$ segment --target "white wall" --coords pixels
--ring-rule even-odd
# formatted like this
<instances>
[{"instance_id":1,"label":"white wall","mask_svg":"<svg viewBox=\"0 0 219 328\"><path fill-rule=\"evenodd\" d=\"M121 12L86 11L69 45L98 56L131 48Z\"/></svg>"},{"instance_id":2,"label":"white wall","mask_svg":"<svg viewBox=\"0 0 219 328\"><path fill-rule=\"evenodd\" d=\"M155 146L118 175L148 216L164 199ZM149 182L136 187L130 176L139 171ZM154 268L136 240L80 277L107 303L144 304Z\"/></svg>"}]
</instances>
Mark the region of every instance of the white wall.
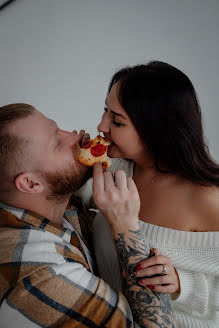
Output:
<instances>
[{"instance_id":1,"label":"white wall","mask_svg":"<svg viewBox=\"0 0 219 328\"><path fill-rule=\"evenodd\" d=\"M187 74L192 81L198 93L204 117L205 131L212 155L219 162L219 151L218 142L219 138L218 125L219 112L218 107L219 85L219 0L77 0L17 0L0 13L0 105L15 102L24 102L31 103L47 115L58 121L60 127L67 129L84 128L94 135L103 110L107 87L112 74L119 68L126 65L146 62L152 59L162 60L176 66Z\"/></svg>"}]
</instances>

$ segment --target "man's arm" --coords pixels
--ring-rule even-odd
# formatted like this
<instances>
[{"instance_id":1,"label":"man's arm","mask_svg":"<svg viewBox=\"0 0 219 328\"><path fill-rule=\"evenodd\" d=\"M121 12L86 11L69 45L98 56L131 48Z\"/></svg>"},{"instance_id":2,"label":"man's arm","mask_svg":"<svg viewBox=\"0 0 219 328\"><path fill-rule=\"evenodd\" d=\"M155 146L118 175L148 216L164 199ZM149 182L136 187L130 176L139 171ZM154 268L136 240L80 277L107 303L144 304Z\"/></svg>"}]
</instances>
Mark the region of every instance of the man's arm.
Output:
<instances>
[{"instance_id":1,"label":"man's arm","mask_svg":"<svg viewBox=\"0 0 219 328\"><path fill-rule=\"evenodd\" d=\"M159 327L174 328L174 323L172 309L169 296L165 294L160 294L145 287L140 285L133 273L138 263L149 256L149 248L146 244L140 230L138 216L140 208L140 201L137 189L134 182L131 178L127 178L124 171L117 171L115 174L115 183L110 172L103 173L101 165L97 163L94 167L93 183L94 199L97 205L110 224L117 248L118 254L123 280L124 288L124 292L130 305L134 319L141 327Z\"/></svg>"},{"instance_id":2,"label":"man's arm","mask_svg":"<svg viewBox=\"0 0 219 328\"><path fill-rule=\"evenodd\" d=\"M121 233L114 233L114 236L118 252L118 256L122 272L124 291L126 297L132 310L134 321L138 323L142 327L175 327L173 317L172 308L169 295L155 292L150 289L140 285L139 280L132 274L135 269L137 263L138 263L144 258L149 257L149 249L146 245L140 229L131 230Z\"/></svg>"},{"instance_id":3,"label":"man's arm","mask_svg":"<svg viewBox=\"0 0 219 328\"><path fill-rule=\"evenodd\" d=\"M122 294L115 291L101 279L95 276L88 271L79 250L76 250L75 255L82 259L80 263L63 261L56 265L48 266L40 266L35 265L34 272L22 279L13 290L1 299L2 303L0 308L1 328L17 328L26 327L30 328L45 327L64 327L68 328L79 327L86 327L133 328L133 321L131 311L125 298Z\"/></svg>"}]
</instances>

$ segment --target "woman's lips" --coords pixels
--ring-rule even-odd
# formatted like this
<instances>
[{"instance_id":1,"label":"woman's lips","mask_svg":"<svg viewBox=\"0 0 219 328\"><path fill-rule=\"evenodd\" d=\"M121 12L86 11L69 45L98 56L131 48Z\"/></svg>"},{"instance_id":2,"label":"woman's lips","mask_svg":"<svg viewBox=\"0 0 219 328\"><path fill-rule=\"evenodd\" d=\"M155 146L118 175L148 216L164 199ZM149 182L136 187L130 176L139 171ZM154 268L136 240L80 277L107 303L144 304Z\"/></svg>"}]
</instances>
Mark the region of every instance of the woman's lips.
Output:
<instances>
[{"instance_id":1,"label":"woman's lips","mask_svg":"<svg viewBox=\"0 0 219 328\"><path fill-rule=\"evenodd\" d=\"M110 157L110 154L115 145L114 143L111 143L108 147L107 155Z\"/></svg>"}]
</instances>

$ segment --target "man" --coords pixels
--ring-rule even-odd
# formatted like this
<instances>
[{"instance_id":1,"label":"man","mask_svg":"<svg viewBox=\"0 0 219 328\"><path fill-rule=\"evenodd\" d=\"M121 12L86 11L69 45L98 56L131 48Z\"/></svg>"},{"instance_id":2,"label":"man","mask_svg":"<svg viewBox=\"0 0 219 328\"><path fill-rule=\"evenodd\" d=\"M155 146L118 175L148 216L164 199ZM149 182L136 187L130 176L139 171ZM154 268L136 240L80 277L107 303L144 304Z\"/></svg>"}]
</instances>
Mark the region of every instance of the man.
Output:
<instances>
[{"instance_id":1,"label":"man","mask_svg":"<svg viewBox=\"0 0 219 328\"><path fill-rule=\"evenodd\" d=\"M0 108L0 229L0 294L1 304L0 317L1 327L29 327L133 327L132 312L135 320L141 327L173 327L172 311L168 296L158 294L139 285L132 273L138 262L149 256L149 251L141 235L138 224L138 216L140 205L139 197L134 182L121 171L116 172L115 184L109 171L103 174L101 165L94 166L94 200L110 223L117 246L124 282L124 287L127 300L122 294L115 291L101 279L93 273L91 256L81 233L77 209L68 205L72 193L81 187L90 175L89 169L81 165L76 161L80 138L76 132L72 133L59 129L54 121L46 117L29 104L12 104Z\"/></svg>"}]
</instances>

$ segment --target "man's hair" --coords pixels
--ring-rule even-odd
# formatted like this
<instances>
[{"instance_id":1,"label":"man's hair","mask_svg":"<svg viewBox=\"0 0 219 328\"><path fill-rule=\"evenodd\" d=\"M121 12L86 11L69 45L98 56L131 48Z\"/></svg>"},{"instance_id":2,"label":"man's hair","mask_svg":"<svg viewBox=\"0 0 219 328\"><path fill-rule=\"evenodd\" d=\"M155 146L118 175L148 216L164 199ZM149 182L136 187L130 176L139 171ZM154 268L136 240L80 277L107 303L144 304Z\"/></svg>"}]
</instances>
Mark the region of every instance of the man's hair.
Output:
<instances>
[{"instance_id":1,"label":"man's hair","mask_svg":"<svg viewBox=\"0 0 219 328\"><path fill-rule=\"evenodd\" d=\"M28 116L32 114L35 109L33 106L23 103L16 103L0 107L0 173L1 171L0 183L6 180L10 180L16 176L19 173L17 165L19 156L23 153L24 149L27 145L28 141L18 136L14 135L10 132L10 128L13 123ZM12 176L11 171L12 166L15 169ZM9 183L14 181L8 181Z\"/></svg>"}]
</instances>

